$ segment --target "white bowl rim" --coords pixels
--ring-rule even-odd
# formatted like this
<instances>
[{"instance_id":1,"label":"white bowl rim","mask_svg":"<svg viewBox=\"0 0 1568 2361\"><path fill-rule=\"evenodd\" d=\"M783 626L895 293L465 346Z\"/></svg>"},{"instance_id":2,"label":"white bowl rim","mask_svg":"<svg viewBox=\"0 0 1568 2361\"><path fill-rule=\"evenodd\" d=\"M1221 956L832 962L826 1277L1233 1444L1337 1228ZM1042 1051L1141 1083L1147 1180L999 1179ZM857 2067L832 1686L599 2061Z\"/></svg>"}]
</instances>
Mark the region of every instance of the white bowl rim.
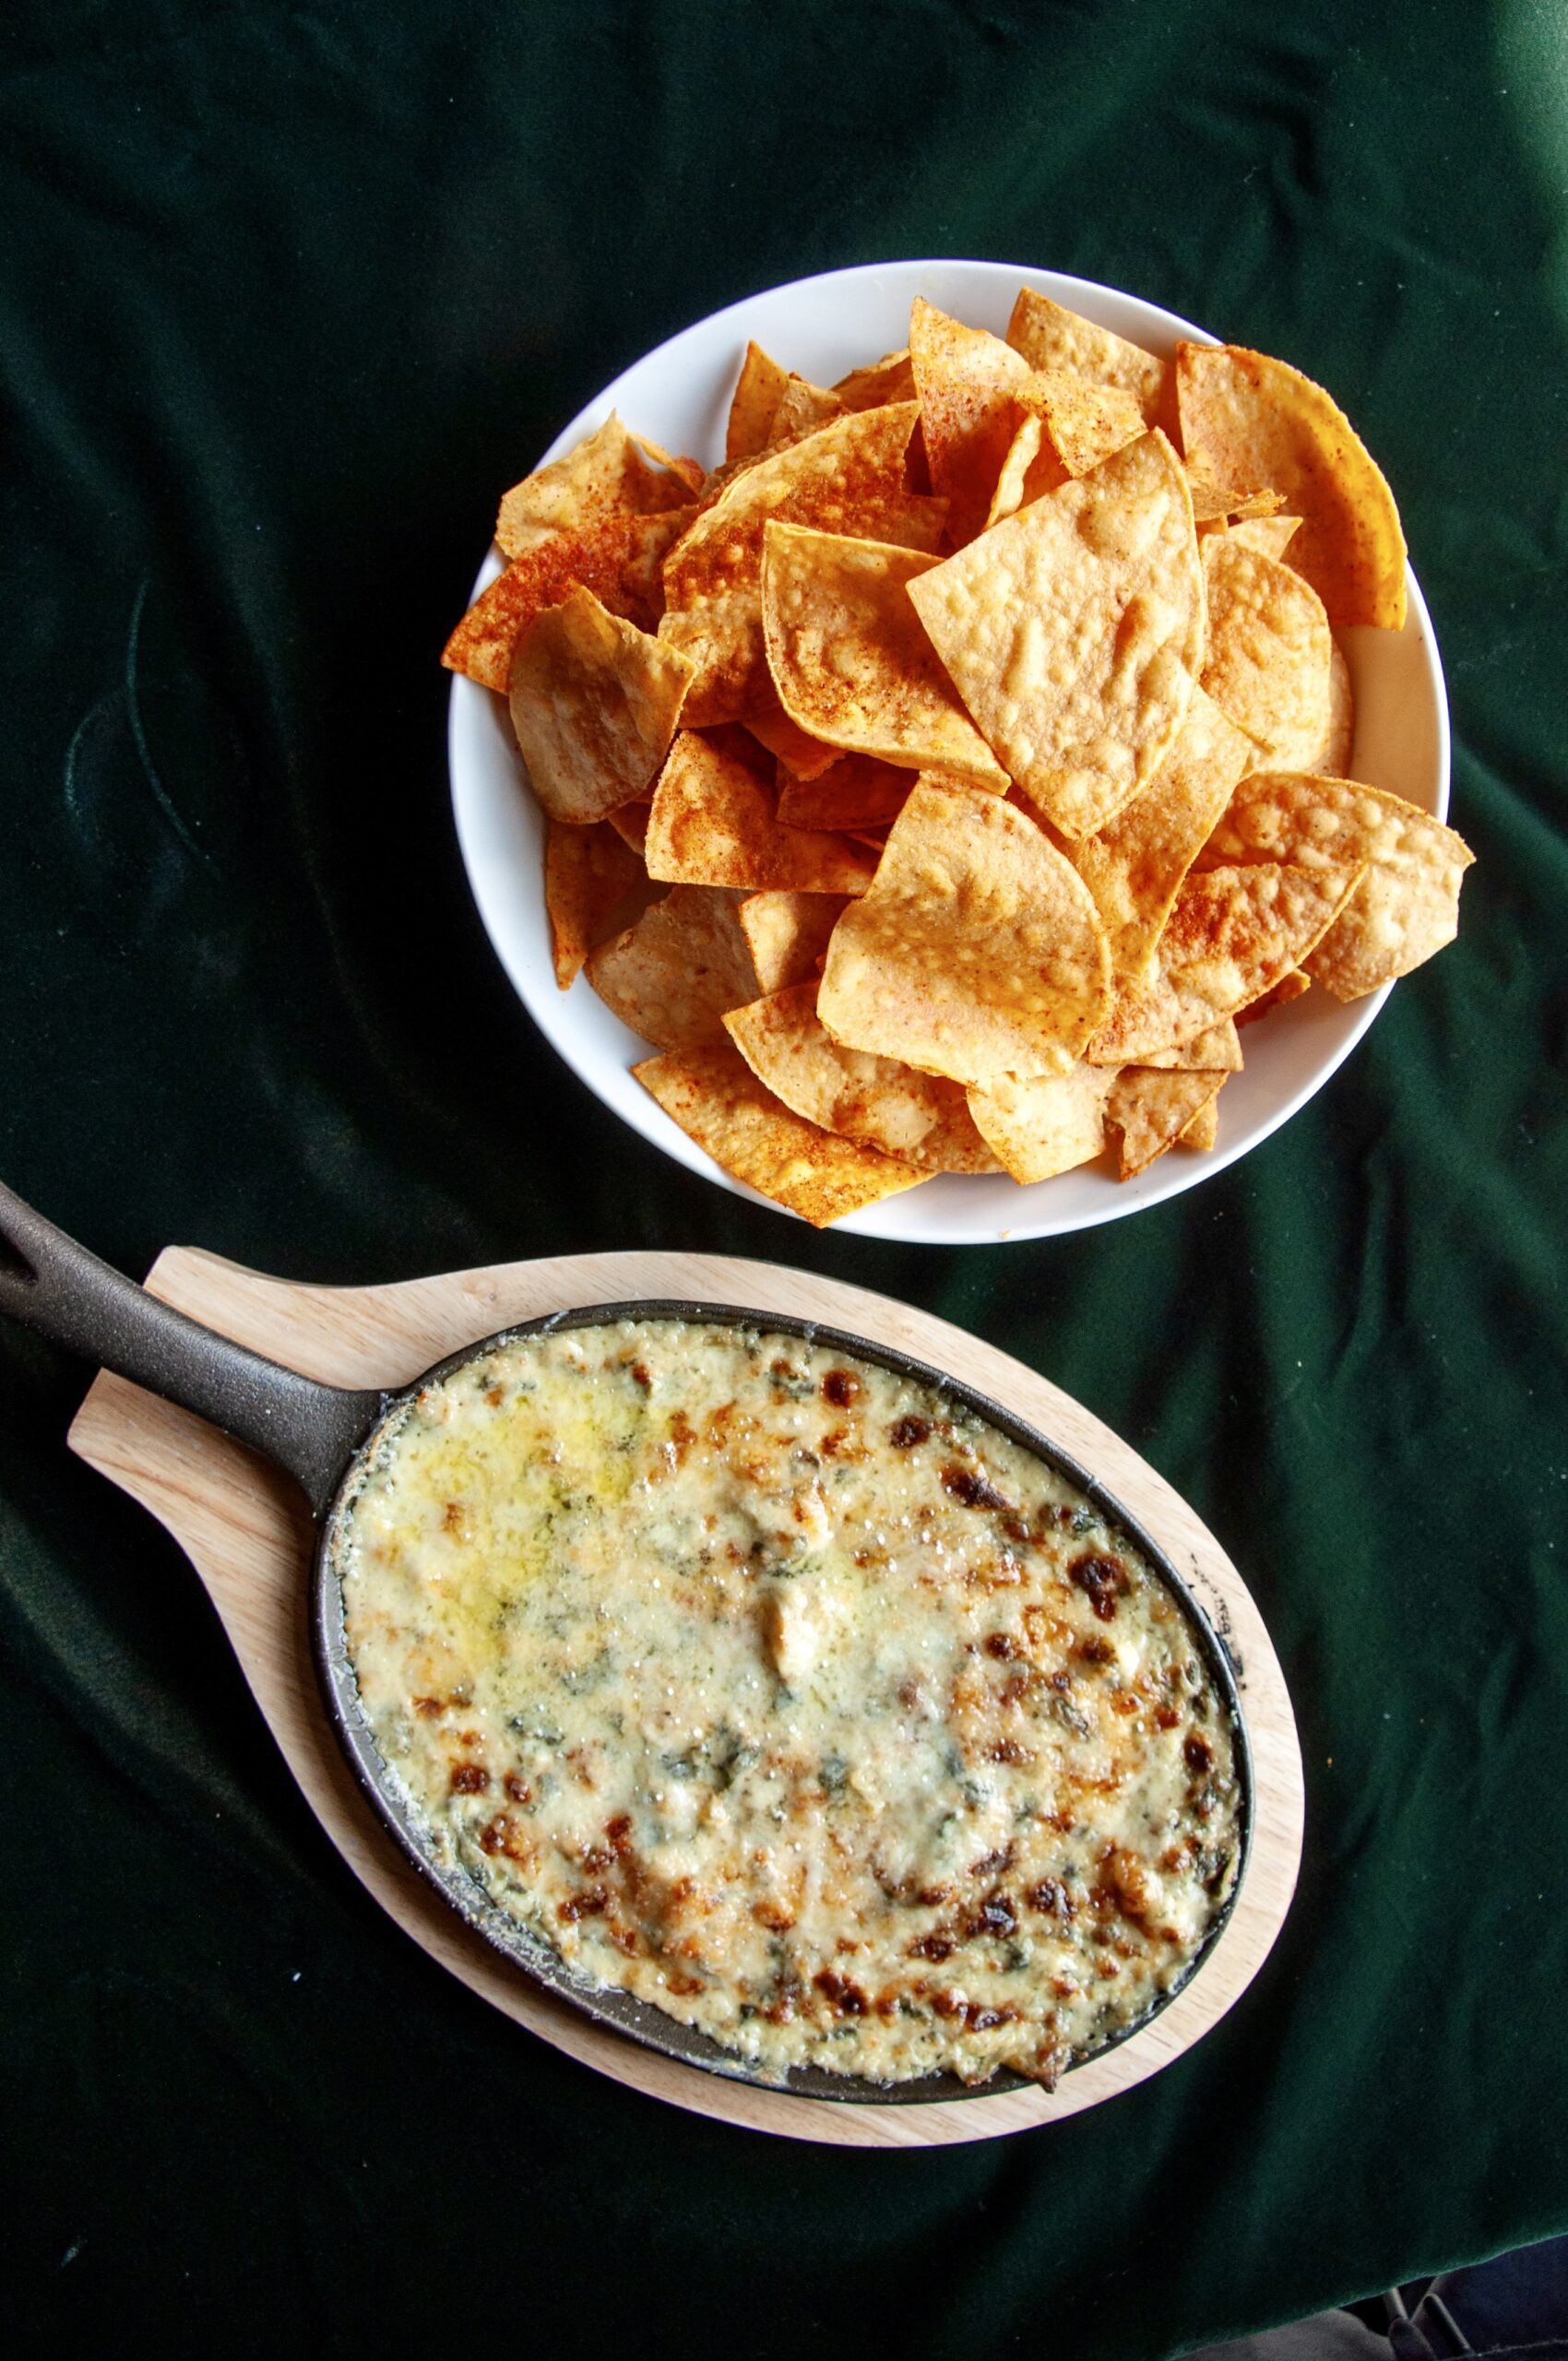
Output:
<instances>
[{"instance_id":1,"label":"white bowl rim","mask_svg":"<svg viewBox=\"0 0 1568 2361\"><path fill-rule=\"evenodd\" d=\"M1324 1007L1329 995L1312 992L1270 1018L1270 1032L1312 1026L1327 1037L1300 1081L1202 1155L1168 1154L1129 1182L1112 1180L1103 1162L1022 1187L1000 1176L942 1175L834 1223L835 1232L916 1244L980 1244L1063 1236L1113 1221L1179 1195L1220 1173L1269 1138L1328 1082L1369 1030L1394 988L1391 984L1358 1002ZM532 1018L564 1061L605 1106L665 1153L721 1188L794 1221L799 1217L722 1170L630 1076L632 1058L653 1053L602 1010L603 1021L633 1049L612 1057L580 1053L564 1019L569 1003L592 990L581 976L566 994L553 983L538 856L532 861L532 893L519 894L516 864L496 864L493 764L483 757L484 730L500 742L499 701L478 683L455 673L449 690L447 747L455 825L470 888L493 949ZM735 301L666 338L609 382L565 424L534 466L560 457L621 403L643 375L680 361L682 348L734 331L736 356L767 306L890 278L914 291L949 272L993 288L1029 286L1152 350L1171 350L1179 339L1214 344L1221 339L1158 304L1099 282L1030 266L938 256L861 264L788 281ZM1451 742L1445 682L1429 610L1413 570L1406 565L1409 616L1404 636L1417 639L1430 694L1432 745L1428 808L1443 820L1449 808ZM511 790L541 846L542 824L531 799L518 791L513 752ZM493 546L480 567L470 599L502 569ZM1228 1086L1226 1111L1232 1111L1238 1078ZM989 1212L974 1202L984 1190Z\"/></svg>"}]
</instances>

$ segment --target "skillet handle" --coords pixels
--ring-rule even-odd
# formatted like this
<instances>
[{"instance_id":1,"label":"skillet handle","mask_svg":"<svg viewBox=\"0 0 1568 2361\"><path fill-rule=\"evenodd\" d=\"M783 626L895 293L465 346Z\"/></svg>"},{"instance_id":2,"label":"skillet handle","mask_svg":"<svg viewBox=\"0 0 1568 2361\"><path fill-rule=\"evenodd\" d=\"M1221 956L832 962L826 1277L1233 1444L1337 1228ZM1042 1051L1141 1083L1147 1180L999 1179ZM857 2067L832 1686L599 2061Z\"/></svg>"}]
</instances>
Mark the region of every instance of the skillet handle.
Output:
<instances>
[{"instance_id":1,"label":"skillet handle","mask_svg":"<svg viewBox=\"0 0 1568 2361\"><path fill-rule=\"evenodd\" d=\"M346 1465L382 1408L383 1396L375 1391L352 1392L307 1378L204 1327L156 1299L67 1237L0 1182L0 1311L33 1328L53 1342L189 1410L266 1456L299 1480L318 1517L328 1506Z\"/></svg>"}]
</instances>

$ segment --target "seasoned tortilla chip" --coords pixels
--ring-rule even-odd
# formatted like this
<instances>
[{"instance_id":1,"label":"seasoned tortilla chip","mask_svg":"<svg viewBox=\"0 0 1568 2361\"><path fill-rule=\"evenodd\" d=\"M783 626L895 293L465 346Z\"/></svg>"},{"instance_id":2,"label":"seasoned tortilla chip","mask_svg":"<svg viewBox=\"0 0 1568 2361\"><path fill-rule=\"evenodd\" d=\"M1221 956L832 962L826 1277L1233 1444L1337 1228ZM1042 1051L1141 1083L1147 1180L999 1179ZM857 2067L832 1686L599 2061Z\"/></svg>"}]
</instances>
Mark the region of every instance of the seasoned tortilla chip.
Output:
<instances>
[{"instance_id":1,"label":"seasoned tortilla chip","mask_svg":"<svg viewBox=\"0 0 1568 2361\"><path fill-rule=\"evenodd\" d=\"M1266 767L1295 770L1325 742L1329 727L1333 645L1327 617L1315 592L1295 569L1226 534L1208 537L1202 545L1208 620L1207 654L1200 682L1206 693L1259 746Z\"/></svg>"},{"instance_id":2,"label":"seasoned tortilla chip","mask_svg":"<svg viewBox=\"0 0 1568 2361\"><path fill-rule=\"evenodd\" d=\"M518 638L510 665L508 697L514 728L534 791L552 819L581 825L597 821L647 790L669 749L693 671L689 659L621 617L612 615L586 586L578 585L561 603L541 612Z\"/></svg>"},{"instance_id":3,"label":"seasoned tortilla chip","mask_svg":"<svg viewBox=\"0 0 1568 2361\"><path fill-rule=\"evenodd\" d=\"M753 340L749 340L730 409L726 433L725 459L728 465L757 456L765 448L772 431L774 420L789 381L789 372L772 359Z\"/></svg>"},{"instance_id":4,"label":"seasoned tortilla chip","mask_svg":"<svg viewBox=\"0 0 1568 2361\"><path fill-rule=\"evenodd\" d=\"M766 996L815 977L835 925L848 903L848 896L774 890L753 895L739 904L738 916L749 947L761 992Z\"/></svg>"},{"instance_id":5,"label":"seasoned tortilla chip","mask_svg":"<svg viewBox=\"0 0 1568 2361\"><path fill-rule=\"evenodd\" d=\"M865 755L847 754L814 781L799 780L781 767L778 781L778 818L784 825L844 831L856 834L885 827L901 810L914 781L911 772Z\"/></svg>"},{"instance_id":6,"label":"seasoned tortilla chip","mask_svg":"<svg viewBox=\"0 0 1568 2361\"><path fill-rule=\"evenodd\" d=\"M777 706L767 711L749 717L744 727L795 778L809 781L818 777L841 758L841 749L813 738Z\"/></svg>"},{"instance_id":7,"label":"seasoned tortilla chip","mask_svg":"<svg viewBox=\"0 0 1568 2361\"><path fill-rule=\"evenodd\" d=\"M960 548L982 528L992 494L1016 427L1018 412L1012 394L1028 379L1028 366L1005 343L986 332L969 328L917 296L912 306L909 351L921 409L921 428L934 491L948 499L947 532Z\"/></svg>"},{"instance_id":8,"label":"seasoned tortilla chip","mask_svg":"<svg viewBox=\"0 0 1568 2361\"><path fill-rule=\"evenodd\" d=\"M909 596L980 731L1032 804L1069 838L1093 833L1155 775L1184 718L1202 660L1205 612L1202 571L1185 479L1167 438L1156 431L1123 447L1099 468L1028 505L909 585Z\"/></svg>"},{"instance_id":9,"label":"seasoned tortilla chip","mask_svg":"<svg viewBox=\"0 0 1568 2361\"><path fill-rule=\"evenodd\" d=\"M641 860L605 823L588 827L563 826L552 822L547 824L544 868L545 902L552 932L552 958L557 984L563 991L570 987L590 949L631 924L659 889L648 881Z\"/></svg>"},{"instance_id":10,"label":"seasoned tortilla chip","mask_svg":"<svg viewBox=\"0 0 1568 2361\"><path fill-rule=\"evenodd\" d=\"M1348 663L1337 643L1332 647L1327 715L1323 740L1303 758L1301 768L1312 775L1342 777L1348 777L1352 766L1355 728L1353 691Z\"/></svg>"},{"instance_id":11,"label":"seasoned tortilla chip","mask_svg":"<svg viewBox=\"0 0 1568 2361\"><path fill-rule=\"evenodd\" d=\"M1270 489L1246 493L1233 486L1218 483L1204 470L1183 461L1197 526L1223 529L1229 520L1253 521L1266 519L1284 505L1284 495ZM1300 518L1292 519L1292 530L1300 525Z\"/></svg>"},{"instance_id":12,"label":"seasoned tortilla chip","mask_svg":"<svg viewBox=\"0 0 1568 2361\"><path fill-rule=\"evenodd\" d=\"M1146 972L1181 884L1229 800L1232 789L1256 759L1252 742L1200 689L1195 689L1183 723L1155 777L1096 835L1079 841L1075 862L1093 896L1104 924L1116 974L1134 980Z\"/></svg>"},{"instance_id":13,"label":"seasoned tortilla chip","mask_svg":"<svg viewBox=\"0 0 1568 2361\"><path fill-rule=\"evenodd\" d=\"M1068 861L1027 815L1004 800L944 779L922 775L892 829L870 891L845 911L831 939L817 1005L823 1024L843 1044L966 1083L1065 1070L1101 1020L1108 1003L1109 955L1091 896Z\"/></svg>"},{"instance_id":14,"label":"seasoned tortilla chip","mask_svg":"<svg viewBox=\"0 0 1568 2361\"><path fill-rule=\"evenodd\" d=\"M1397 511L1387 482L1344 415L1324 390L1288 364L1243 349L1182 343L1178 350L1177 384L1183 449L1193 468L1244 490L1276 489L1303 522L1291 548L1291 564L1318 590L1331 623L1402 627L1406 611L1406 550Z\"/></svg>"},{"instance_id":15,"label":"seasoned tortilla chip","mask_svg":"<svg viewBox=\"0 0 1568 2361\"><path fill-rule=\"evenodd\" d=\"M1068 372L1123 393L1135 402L1146 424L1163 423L1162 404L1167 403L1170 364L1059 305L1042 294L1025 288L1016 299L1007 331L1007 342L1035 370Z\"/></svg>"},{"instance_id":16,"label":"seasoned tortilla chip","mask_svg":"<svg viewBox=\"0 0 1568 2361\"><path fill-rule=\"evenodd\" d=\"M1104 1108L1114 1073L1077 1063L1065 1074L1024 1079L1002 1074L984 1086L971 1086L968 1093L968 1109L979 1133L1014 1179L1023 1184L1045 1180L1095 1159L1104 1148Z\"/></svg>"},{"instance_id":17,"label":"seasoned tortilla chip","mask_svg":"<svg viewBox=\"0 0 1568 2361\"><path fill-rule=\"evenodd\" d=\"M1215 1092L1189 1121L1178 1136L1177 1145L1195 1152L1207 1152L1217 1145L1218 1134L1218 1093Z\"/></svg>"},{"instance_id":18,"label":"seasoned tortilla chip","mask_svg":"<svg viewBox=\"0 0 1568 2361\"><path fill-rule=\"evenodd\" d=\"M1106 1104L1106 1125L1119 1135L1119 1178L1124 1180L1140 1172L1175 1144L1196 1116L1216 1099L1225 1079L1225 1073L1162 1072L1130 1066L1116 1075Z\"/></svg>"},{"instance_id":19,"label":"seasoned tortilla chip","mask_svg":"<svg viewBox=\"0 0 1568 2361\"><path fill-rule=\"evenodd\" d=\"M665 608L659 635L692 657L699 667L684 716L694 729L768 710L774 701L763 643L759 583L764 528L770 517L929 551L935 548L944 513L942 503L905 492L905 454L918 413L915 404L898 404L846 415L742 469L696 517L669 555L664 570Z\"/></svg>"},{"instance_id":20,"label":"seasoned tortilla chip","mask_svg":"<svg viewBox=\"0 0 1568 2361\"><path fill-rule=\"evenodd\" d=\"M1043 369L1035 371L1019 392L1019 397L1040 418L1050 443L1063 469L1071 476L1084 475L1146 430L1140 406L1133 396L1113 386L1095 383L1066 370Z\"/></svg>"},{"instance_id":21,"label":"seasoned tortilla chip","mask_svg":"<svg viewBox=\"0 0 1568 2361\"><path fill-rule=\"evenodd\" d=\"M505 694L515 645L523 631L542 610L559 604L579 584L590 588L608 611L651 630L659 617L662 600L661 567L665 553L683 532L694 512L685 507L647 516L612 512L583 529L552 534L531 546L482 592L452 633L442 654L442 664Z\"/></svg>"},{"instance_id":22,"label":"seasoned tortilla chip","mask_svg":"<svg viewBox=\"0 0 1568 2361\"><path fill-rule=\"evenodd\" d=\"M907 586L937 562L908 549L772 522L766 529L762 575L763 612L767 660L779 699L792 720L816 739L908 768L939 768L1004 793L1007 778L961 706L910 602Z\"/></svg>"},{"instance_id":23,"label":"seasoned tortilla chip","mask_svg":"<svg viewBox=\"0 0 1568 2361\"><path fill-rule=\"evenodd\" d=\"M723 1040L723 1013L752 1000L757 987L749 947L738 918L734 893L710 888L676 885L625 931L597 947L587 959L585 972L591 986L629 1028L660 1050L681 1050Z\"/></svg>"},{"instance_id":24,"label":"seasoned tortilla chip","mask_svg":"<svg viewBox=\"0 0 1568 2361\"><path fill-rule=\"evenodd\" d=\"M813 979L728 1014L724 1026L754 1071L788 1108L828 1131L854 1138L930 1171L995 1171L998 1164L975 1129L960 1085L835 1043L815 1014L817 982Z\"/></svg>"},{"instance_id":25,"label":"seasoned tortilla chip","mask_svg":"<svg viewBox=\"0 0 1568 2361\"><path fill-rule=\"evenodd\" d=\"M651 811L651 797L631 801L611 812L607 816L610 825L632 850L642 860L645 853L647 827Z\"/></svg>"},{"instance_id":26,"label":"seasoned tortilla chip","mask_svg":"<svg viewBox=\"0 0 1568 2361\"><path fill-rule=\"evenodd\" d=\"M837 394L849 410L861 410L917 398L910 356L908 346L870 365L854 370L837 382L832 390Z\"/></svg>"},{"instance_id":27,"label":"seasoned tortilla chip","mask_svg":"<svg viewBox=\"0 0 1568 2361\"><path fill-rule=\"evenodd\" d=\"M1269 991L1236 1012L1233 1022L1239 1027L1253 1023L1301 996L1311 989L1312 978L1302 969L1291 969Z\"/></svg>"},{"instance_id":28,"label":"seasoned tortilla chip","mask_svg":"<svg viewBox=\"0 0 1568 2361\"><path fill-rule=\"evenodd\" d=\"M984 520L986 528L1016 513L1018 509L1068 481L1068 472L1054 447L1046 438L1043 421L1039 414L1026 413L1019 420L1001 468Z\"/></svg>"},{"instance_id":29,"label":"seasoned tortilla chip","mask_svg":"<svg viewBox=\"0 0 1568 2361\"><path fill-rule=\"evenodd\" d=\"M674 883L851 895L865 891L876 865L870 854L837 835L786 827L778 821L774 789L736 755L707 739L684 730L677 740L656 788L645 848L649 875Z\"/></svg>"},{"instance_id":30,"label":"seasoned tortilla chip","mask_svg":"<svg viewBox=\"0 0 1568 2361\"><path fill-rule=\"evenodd\" d=\"M1120 985L1110 1015L1084 1052L1090 1062L1105 1065L1137 1063L1146 1054L1181 1044L1272 990L1289 969L1301 965L1327 931L1365 872L1360 863L1319 868L1260 863L1253 867L1227 867L1187 877L1165 928L1155 969L1144 982Z\"/></svg>"},{"instance_id":31,"label":"seasoned tortilla chip","mask_svg":"<svg viewBox=\"0 0 1568 2361\"><path fill-rule=\"evenodd\" d=\"M609 516L651 515L688 506L701 472L692 462L678 461L632 433L613 411L602 425L566 454L513 486L502 498L493 538L507 558L517 559L553 534L589 529Z\"/></svg>"},{"instance_id":32,"label":"seasoned tortilla chip","mask_svg":"<svg viewBox=\"0 0 1568 2361\"><path fill-rule=\"evenodd\" d=\"M633 1073L677 1124L727 1172L820 1228L928 1177L925 1172L852 1140L834 1136L790 1112L758 1081L732 1044L663 1055L633 1067Z\"/></svg>"},{"instance_id":33,"label":"seasoned tortilla chip","mask_svg":"<svg viewBox=\"0 0 1568 2361\"><path fill-rule=\"evenodd\" d=\"M1301 523L1299 517L1288 513L1239 518L1221 528L1229 539L1240 545L1253 549L1277 560L1283 560Z\"/></svg>"},{"instance_id":34,"label":"seasoned tortilla chip","mask_svg":"<svg viewBox=\"0 0 1568 2361\"><path fill-rule=\"evenodd\" d=\"M1342 779L1264 773L1244 779L1203 853L1205 863L1286 860L1314 870L1363 861L1371 864L1356 893L1320 944L1297 962L1340 1000L1355 999L1411 970L1455 938L1463 873L1474 857L1457 834L1419 808L1383 790Z\"/></svg>"},{"instance_id":35,"label":"seasoned tortilla chip","mask_svg":"<svg viewBox=\"0 0 1568 2361\"><path fill-rule=\"evenodd\" d=\"M845 414L847 407L837 394L790 373L774 416L766 448L771 451L796 441L830 420Z\"/></svg>"},{"instance_id":36,"label":"seasoned tortilla chip","mask_svg":"<svg viewBox=\"0 0 1568 2361\"><path fill-rule=\"evenodd\" d=\"M1239 1017L1227 1017L1184 1043L1162 1050L1145 1053L1139 1061L1143 1068L1170 1071L1241 1072L1243 1061L1237 1027Z\"/></svg>"}]
</instances>

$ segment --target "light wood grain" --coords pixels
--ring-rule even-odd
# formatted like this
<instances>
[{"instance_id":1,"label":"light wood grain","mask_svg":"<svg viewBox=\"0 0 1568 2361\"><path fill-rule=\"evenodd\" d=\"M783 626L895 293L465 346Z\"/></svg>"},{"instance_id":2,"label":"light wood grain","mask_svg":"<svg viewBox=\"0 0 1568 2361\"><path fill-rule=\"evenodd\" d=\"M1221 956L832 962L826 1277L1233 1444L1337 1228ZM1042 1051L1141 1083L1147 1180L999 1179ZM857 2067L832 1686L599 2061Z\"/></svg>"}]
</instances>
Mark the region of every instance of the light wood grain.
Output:
<instances>
[{"instance_id":1,"label":"light wood grain","mask_svg":"<svg viewBox=\"0 0 1568 2361\"><path fill-rule=\"evenodd\" d=\"M1236 1569L1181 1496L1101 1421L1031 1370L936 1317L837 1281L784 1267L700 1254L639 1252L553 1258L374 1287L339 1289L279 1282L193 1250L170 1249L157 1262L148 1287L196 1318L311 1375L351 1386L399 1384L457 1347L517 1321L571 1307L657 1296L723 1302L821 1320L923 1358L1008 1406L1098 1476L1167 1550L1227 1639L1238 1662L1256 1780L1253 1854L1229 1928L1196 1977L1152 2024L1111 2052L1070 2072L1053 2094L1032 2088L944 2104L883 2106L809 2100L728 2081L661 2057L580 2018L472 1935L408 1865L358 1792L326 1720L310 1656L303 1608L313 1534L304 1502L292 1482L193 1417L107 1373L97 1378L71 1430L72 1448L149 1509L181 1542L206 1583L261 1710L312 1808L357 1877L429 1952L510 2018L596 2070L656 2096L731 2123L811 2141L882 2147L915 2147L992 2137L1060 2120L1138 2082L1189 2047L1230 2007L1262 1964L1288 1909L1299 1865L1302 1820L1301 1759L1282 1673L1258 1613Z\"/></svg>"}]
</instances>

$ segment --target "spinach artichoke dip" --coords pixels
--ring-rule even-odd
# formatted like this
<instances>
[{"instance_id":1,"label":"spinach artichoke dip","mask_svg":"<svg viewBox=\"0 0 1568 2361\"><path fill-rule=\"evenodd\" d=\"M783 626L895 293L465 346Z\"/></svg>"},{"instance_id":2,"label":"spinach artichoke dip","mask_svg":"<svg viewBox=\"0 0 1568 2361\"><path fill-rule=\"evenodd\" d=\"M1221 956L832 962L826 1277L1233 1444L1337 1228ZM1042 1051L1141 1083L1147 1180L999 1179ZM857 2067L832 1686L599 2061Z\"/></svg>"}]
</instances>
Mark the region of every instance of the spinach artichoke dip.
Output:
<instances>
[{"instance_id":1,"label":"spinach artichoke dip","mask_svg":"<svg viewBox=\"0 0 1568 2361\"><path fill-rule=\"evenodd\" d=\"M339 1519L336 1549L348 1647L374 1742L435 1845L592 1987L618 1987L703 2033L765 2080L805 2064L887 2084L947 2070L978 2084L1004 2067L1045 2083L1144 2017L1191 1967L1238 1874L1242 1800L1229 1713L1179 1602L1134 1546L1053 1469L937 1387L791 1335L666 1317L508 1339L422 1391L389 1418Z\"/></svg>"}]
</instances>

